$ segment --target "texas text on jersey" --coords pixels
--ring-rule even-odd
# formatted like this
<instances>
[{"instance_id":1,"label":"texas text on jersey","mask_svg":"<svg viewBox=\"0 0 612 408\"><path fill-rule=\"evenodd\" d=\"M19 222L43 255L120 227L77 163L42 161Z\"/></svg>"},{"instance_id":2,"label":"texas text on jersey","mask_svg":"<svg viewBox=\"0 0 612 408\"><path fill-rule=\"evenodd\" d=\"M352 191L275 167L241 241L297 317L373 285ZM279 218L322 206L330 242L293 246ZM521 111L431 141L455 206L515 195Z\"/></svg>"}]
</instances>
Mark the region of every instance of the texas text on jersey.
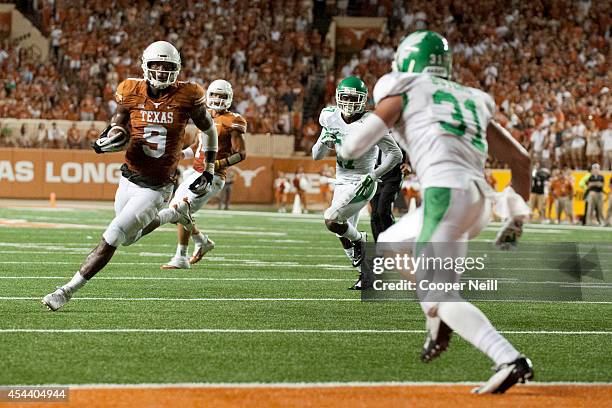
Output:
<instances>
[{"instance_id":1,"label":"texas text on jersey","mask_svg":"<svg viewBox=\"0 0 612 408\"><path fill-rule=\"evenodd\" d=\"M231 135L232 131L236 131L242 134L246 132L247 126L247 122L240 114L231 112L226 112L213 118L218 134L218 143L217 160L221 160L227 158L233 154L232 148ZM202 132L198 132L198 140L191 148L196 152L193 166L196 171L200 172L204 171L205 166L204 161L205 156L200 138ZM215 174L218 174L222 179L226 179L227 167L215 169Z\"/></svg>"},{"instance_id":2,"label":"texas text on jersey","mask_svg":"<svg viewBox=\"0 0 612 408\"><path fill-rule=\"evenodd\" d=\"M205 96L203 88L198 84L190 82L177 82L169 87L168 91L163 93L159 98L153 99L147 94L147 82L141 79L128 79L119 84L116 94L116 101L130 111L130 139L126 154L126 163L122 167L123 176L138 185L156 188L173 182L182 151L184 130L190 118L190 114L196 107L205 103Z\"/></svg>"}]
</instances>

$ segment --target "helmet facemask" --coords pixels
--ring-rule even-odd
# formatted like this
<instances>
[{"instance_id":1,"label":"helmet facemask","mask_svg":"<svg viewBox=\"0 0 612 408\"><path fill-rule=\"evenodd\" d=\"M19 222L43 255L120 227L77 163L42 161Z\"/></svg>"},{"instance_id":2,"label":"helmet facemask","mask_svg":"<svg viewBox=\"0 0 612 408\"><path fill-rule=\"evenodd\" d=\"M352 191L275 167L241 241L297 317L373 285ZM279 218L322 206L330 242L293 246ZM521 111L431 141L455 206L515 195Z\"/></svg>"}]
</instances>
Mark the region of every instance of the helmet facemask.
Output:
<instances>
[{"instance_id":1,"label":"helmet facemask","mask_svg":"<svg viewBox=\"0 0 612 408\"><path fill-rule=\"evenodd\" d=\"M232 97L231 93L219 91L218 89L214 91L208 91L206 97L206 104L209 109L216 110L225 110L229 109L232 103Z\"/></svg>"},{"instance_id":2,"label":"helmet facemask","mask_svg":"<svg viewBox=\"0 0 612 408\"><path fill-rule=\"evenodd\" d=\"M206 106L210 109L218 111L221 110L226 110L231 107L233 99L233 92L231 84L227 81L222 79L218 79L211 82L206 91Z\"/></svg>"},{"instance_id":3,"label":"helmet facemask","mask_svg":"<svg viewBox=\"0 0 612 408\"><path fill-rule=\"evenodd\" d=\"M144 77L151 86L158 89L164 89L176 82L180 71L180 65L174 62L149 60L150 61L143 61L142 68L144 72Z\"/></svg>"},{"instance_id":4,"label":"helmet facemask","mask_svg":"<svg viewBox=\"0 0 612 408\"><path fill-rule=\"evenodd\" d=\"M342 88L336 90L336 102L339 109L348 117L349 117L355 114L364 112L366 104L367 98L367 93L359 91L353 88Z\"/></svg>"}]
</instances>

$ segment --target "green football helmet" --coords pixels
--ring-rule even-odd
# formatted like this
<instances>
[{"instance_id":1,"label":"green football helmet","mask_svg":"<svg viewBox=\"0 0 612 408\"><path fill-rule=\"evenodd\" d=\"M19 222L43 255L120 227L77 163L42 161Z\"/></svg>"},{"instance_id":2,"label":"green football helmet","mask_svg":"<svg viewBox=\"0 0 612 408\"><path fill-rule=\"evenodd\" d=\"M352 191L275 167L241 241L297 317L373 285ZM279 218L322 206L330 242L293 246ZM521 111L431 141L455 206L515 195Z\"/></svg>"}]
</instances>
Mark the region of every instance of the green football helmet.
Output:
<instances>
[{"instance_id":1,"label":"green football helmet","mask_svg":"<svg viewBox=\"0 0 612 408\"><path fill-rule=\"evenodd\" d=\"M359 78L355 76L349 76L341 81L338 85L336 91L336 102L339 109L347 116L351 116L357 113L364 113L368 94L368 90L364 82Z\"/></svg>"},{"instance_id":2,"label":"green football helmet","mask_svg":"<svg viewBox=\"0 0 612 408\"><path fill-rule=\"evenodd\" d=\"M396 72L419 73L426 73L450 80L452 68L452 53L447 40L442 36L435 32L424 30L419 30L405 37L400 43L396 51L392 65L392 70Z\"/></svg>"}]
</instances>

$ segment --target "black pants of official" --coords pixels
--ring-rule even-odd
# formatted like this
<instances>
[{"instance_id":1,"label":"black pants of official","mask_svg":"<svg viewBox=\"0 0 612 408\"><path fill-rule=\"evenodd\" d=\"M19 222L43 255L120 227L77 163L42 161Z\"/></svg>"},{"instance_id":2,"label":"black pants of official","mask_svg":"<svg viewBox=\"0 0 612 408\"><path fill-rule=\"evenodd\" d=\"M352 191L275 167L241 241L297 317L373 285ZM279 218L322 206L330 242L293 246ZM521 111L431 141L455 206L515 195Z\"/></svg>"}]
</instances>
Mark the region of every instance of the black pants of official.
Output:
<instances>
[{"instance_id":1,"label":"black pants of official","mask_svg":"<svg viewBox=\"0 0 612 408\"><path fill-rule=\"evenodd\" d=\"M401 180L385 180L378 184L377 191L370 202L372 207L371 220L371 227L374 237L374 241L377 241L379 234L386 230L395 222L392 211L392 205L396 198L396 197L400 190Z\"/></svg>"}]
</instances>

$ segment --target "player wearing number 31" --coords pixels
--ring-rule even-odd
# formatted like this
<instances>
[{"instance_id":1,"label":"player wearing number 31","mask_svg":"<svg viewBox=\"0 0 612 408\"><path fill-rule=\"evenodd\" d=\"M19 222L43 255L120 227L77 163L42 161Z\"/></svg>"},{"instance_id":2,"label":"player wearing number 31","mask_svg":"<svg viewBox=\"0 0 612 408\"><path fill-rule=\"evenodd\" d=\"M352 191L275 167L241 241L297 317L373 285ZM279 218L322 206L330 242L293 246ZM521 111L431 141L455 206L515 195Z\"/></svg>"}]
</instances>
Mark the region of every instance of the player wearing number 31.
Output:
<instances>
[{"instance_id":1,"label":"player wearing number 31","mask_svg":"<svg viewBox=\"0 0 612 408\"><path fill-rule=\"evenodd\" d=\"M368 91L363 81L355 76L350 76L340 82L336 91L336 106L327 107L322 110L319 121L322 127L321 135L311 150L314 161L323 159L331 149L336 149L337 159L335 188L331 205L324 213L325 223L329 231L336 234L339 238L347 256L351 261L353 267L359 268L362 264L366 234L357 230L360 210L369 202L376 192L378 179L402 161L402 152L387 130L382 138L351 161L338 152L338 148L360 128L371 113L365 111ZM375 168L379 148L383 151L385 159L376 170ZM361 275L351 289L362 290Z\"/></svg>"},{"instance_id":2,"label":"player wearing number 31","mask_svg":"<svg viewBox=\"0 0 612 408\"><path fill-rule=\"evenodd\" d=\"M191 230L193 223L188 202L180 202L161 216L159 212L169 200L172 193L179 161L183 155L182 150L185 127L190 118L203 133L200 137L205 155L205 165L199 178L193 181L190 187L195 194L203 194L209 190L213 177L218 140L216 127L206 108L204 90L199 84L177 81L181 66L180 55L174 46L164 41L158 41L149 45L144 51L142 58L143 79L128 79L119 84L116 93L117 108L110 125L92 146L97 153L115 152L126 148L125 161L121 168L122 175L115 197L115 217L105 231L99 244L86 258L79 270L69 282L43 298L42 302L50 309L55 311L69 301L72 295L108 263L119 245L130 245L160 225L170 222L180 223L187 229Z\"/></svg>"},{"instance_id":3,"label":"player wearing number 31","mask_svg":"<svg viewBox=\"0 0 612 408\"><path fill-rule=\"evenodd\" d=\"M510 208L508 219L500 236L506 244L520 235L523 214L518 215L530 191L529 156L507 131L494 121L495 103L489 95L477 89L463 86L451 81L451 52L447 40L435 32L422 30L411 34L402 40L395 53L392 72L380 78L374 89L375 110L340 148L340 155L347 158L360 156L388 132L391 126L398 142L406 151L424 192L423 205L403 218L379 236L379 242L410 243L416 256L422 253L427 258L433 256L443 259L448 255L459 259L467 255L467 241L481 232L489 221L492 193L484 177L484 167L488 151L496 158L508 164L512 172L512 185L518 193L506 189L504 193ZM531 362L517 351L493 326L479 309L456 294L450 299L434 294L417 292L425 316L428 334L420 357L425 363L437 357L446 349L453 331L490 357L496 365L496 372L476 393L502 393L516 383L533 377ZM461 275L453 272L450 277L442 270L421 268L416 271L416 279L451 279L458 282ZM446 243L433 247L430 242Z\"/></svg>"}]
</instances>

